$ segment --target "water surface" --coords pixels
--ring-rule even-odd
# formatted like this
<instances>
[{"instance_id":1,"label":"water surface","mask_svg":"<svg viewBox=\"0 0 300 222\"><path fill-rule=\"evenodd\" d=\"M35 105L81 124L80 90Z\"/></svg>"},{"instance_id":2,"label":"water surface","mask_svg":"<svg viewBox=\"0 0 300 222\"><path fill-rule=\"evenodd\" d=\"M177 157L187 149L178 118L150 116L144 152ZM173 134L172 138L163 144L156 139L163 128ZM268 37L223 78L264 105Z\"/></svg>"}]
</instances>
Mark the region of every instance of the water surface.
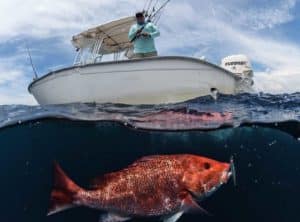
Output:
<instances>
[{"instance_id":1,"label":"water surface","mask_svg":"<svg viewBox=\"0 0 300 222\"><path fill-rule=\"evenodd\" d=\"M274 96L270 95L244 95L236 96L220 96L217 101L209 97L200 98L186 103L160 106L128 106L112 104L75 104L64 106L32 107L22 106L0 106L0 113L0 164L1 190L4 191L2 195L0 221L10 221L35 222L98 221L100 212L84 208L73 209L50 217L46 217L47 210L52 183L52 166L54 160L58 161L69 176L85 188L93 177L122 168L142 156L157 154L182 154L187 153L205 156L222 161L229 161L230 157L234 156L237 172L237 188L230 182L200 204L214 216L196 215L184 215L179 221L278 221L299 221L300 200L300 94ZM145 221L145 219L136 219L133 221Z\"/></svg>"}]
</instances>

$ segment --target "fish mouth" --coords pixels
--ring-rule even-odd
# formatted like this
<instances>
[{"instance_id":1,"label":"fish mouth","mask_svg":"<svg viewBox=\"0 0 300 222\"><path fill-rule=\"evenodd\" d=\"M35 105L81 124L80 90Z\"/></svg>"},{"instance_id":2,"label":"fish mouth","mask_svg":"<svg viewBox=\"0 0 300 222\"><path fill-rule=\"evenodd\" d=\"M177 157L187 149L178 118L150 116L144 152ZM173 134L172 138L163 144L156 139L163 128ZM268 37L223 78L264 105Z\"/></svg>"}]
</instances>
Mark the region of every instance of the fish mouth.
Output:
<instances>
[{"instance_id":1,"label":"fish mouth","mask_svg":"<svg viewBox=\"0 0 300 222\"><path fill-rule=\"evenodd\" d=\"M229 170L226 170L222 172L220 179L220 185L222 185L228 182L228 180L232 177L233 173L230 167Z\"/></svg>"},{"instance_id":2,"label":"fish mouth","mask_svg":"<svg viewBox=\"0 0 300 222\"><path fill-rule=\"evenodd\" d=\"M218 183L214 186L212 186L212 187L208 189L205 183L203 186L204 190L204 195L203 195L199 198L197 199L202 200L205 198L209 197L219 189L222 185L226 183L231 176L232 175L231 171L225 170L226 171L222 172L219 183Z\"/></svg>"},{"instance_id":3,"label":"fish mouth","mask_svg":"<svg viewBox=\"0 0 300 222\"><path fill-rule=\"evenodd\" d=\"M233 157L231 157L230 162L229 168L223 171L220 178L220 185L222 185L228 182L228 180L232 177L234 185L235 187L236 185L236 173L234 161Z\"/></svg>"},{"instance_id":4,"label":"fish mouth","mask_svg":"<svg viewBox=\"0 0 300 222\"><path fill-rule=\"evenodd\" d=\"M231 157L229 166L222 172L221 173L219 183L218 183L214 186L212 186L209 190L206 184L203 184L204 192L201 196L195 194L191 192L190 192L195 199L197 199L197 201L201 201L206 198L210 196L217 191L220 187L228 182L231 177L233 180L234 186L236 186L236 174L234 162L233 157Z\"/></svg>"},{"instance_id":5,"label":"fish mouth","mask_svg":"<svg viewBox=\"0 0 300 222\"><path fill-rule=\"evenodd\" d=\"M209 190L205 190L206 196L209 196L221 187L222 185L227 183L232 176L234 186L236 186L236 173L234 161L233 157L232 156L230 160L230 164L228 168L229 169L226 169L221 173L220 180L219 184L218 184L210 189Z\"/></svg>"},{"instance_id":6,"label":"fish mouth","mask_svg":"<svg viewBox=\"0 0 300 222\"><path fill-rule=\"evenodd\" d=\"M212 187L210 190L206 191L206 197L209 197L210 196L218 190L223 184L224 183L221 183L217 185Z\"/></svg>"}]
</instances>

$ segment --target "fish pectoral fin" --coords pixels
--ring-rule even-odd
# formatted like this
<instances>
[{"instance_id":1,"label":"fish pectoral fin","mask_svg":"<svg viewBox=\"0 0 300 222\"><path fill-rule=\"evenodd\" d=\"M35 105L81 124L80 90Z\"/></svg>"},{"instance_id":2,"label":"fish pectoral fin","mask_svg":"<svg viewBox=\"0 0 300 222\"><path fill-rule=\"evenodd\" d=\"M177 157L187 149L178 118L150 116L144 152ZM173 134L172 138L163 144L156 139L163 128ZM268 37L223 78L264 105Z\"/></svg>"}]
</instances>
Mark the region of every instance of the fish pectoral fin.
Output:
<instances>
[{"instance_id":1,"label":"fish pectoral fin","mask_svg":"<svg viewBox=\"0 0 300 222\"><path fill-rule=\"evenodd\" d=\"M175 222L183 215L184 211L180 211L176 213L164 218L163 221L164 222Z\"/></svg>"},{"instance_id":2,"label":"fish pectoral fin","mask_svg":"<svg viewBox=\"0 0 300 222\"><path fill-rule=\"evenodd\" d=\"M99 220L99 222L120 222L127 221L131 219L130 217L123 216L118 214L109 212L109 213L104 214L100 215Z\"/></svg>"},{"instance_id":3,"label":"fish pectoral fin","mask_svg":"<svg viewBox=\"0 0 300 222\"><path fill-rule=\"evenodd\" d=\"M198 213L203 214L208 216L212 216L212 214L211 214L199 205L193 198L190 194L183 200L183 207L185 210L186 211L192 213Z\"/></svg>"}]
</instances>

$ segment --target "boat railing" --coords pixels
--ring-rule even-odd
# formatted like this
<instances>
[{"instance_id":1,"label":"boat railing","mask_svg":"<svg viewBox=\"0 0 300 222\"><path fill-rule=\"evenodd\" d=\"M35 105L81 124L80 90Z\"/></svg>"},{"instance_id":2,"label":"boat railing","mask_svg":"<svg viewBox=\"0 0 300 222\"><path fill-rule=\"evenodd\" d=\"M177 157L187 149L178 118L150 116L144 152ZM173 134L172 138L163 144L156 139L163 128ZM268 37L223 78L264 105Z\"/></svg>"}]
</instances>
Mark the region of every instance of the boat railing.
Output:
<instances>
[{"instance_id":1,"label":"boat railing","mask_svg":"<svg viewBox=\"0 0 300 222\"><path fill-rule=\"evenodd\" d=\"M101 62L103 58L104 54L99 52L103 51L102 50L103 42L103 38L101 39L95 39L93 43L89 44L87 47L78 49L73 63L74 66L78 66L88 64L92 64ZM110 58L114 61L117 61L121 59L122 55L122 54L124 50L120 51L117 51L109 55L112 55L112 58Z\"/></svg>"}]
</instances>

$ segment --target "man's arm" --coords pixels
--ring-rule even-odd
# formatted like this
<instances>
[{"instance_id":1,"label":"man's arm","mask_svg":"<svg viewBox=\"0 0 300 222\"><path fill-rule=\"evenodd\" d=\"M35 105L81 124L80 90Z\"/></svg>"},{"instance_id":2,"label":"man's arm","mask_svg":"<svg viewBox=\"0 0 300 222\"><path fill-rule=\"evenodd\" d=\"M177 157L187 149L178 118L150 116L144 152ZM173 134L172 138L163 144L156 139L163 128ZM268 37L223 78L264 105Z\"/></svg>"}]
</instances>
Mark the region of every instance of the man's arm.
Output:
<instances>
[{"instance_id":1,"label":"man's arm","mask_svg":"<svg viewBox=\"0 0 300 222\"><path fill-rule=\"evenodd\" d=\"M157 26L152 23L151 24L151 32L149 33L153 39L154 38L155 38L160 36L160 32Z\"/></svg>"}]
</instances>

